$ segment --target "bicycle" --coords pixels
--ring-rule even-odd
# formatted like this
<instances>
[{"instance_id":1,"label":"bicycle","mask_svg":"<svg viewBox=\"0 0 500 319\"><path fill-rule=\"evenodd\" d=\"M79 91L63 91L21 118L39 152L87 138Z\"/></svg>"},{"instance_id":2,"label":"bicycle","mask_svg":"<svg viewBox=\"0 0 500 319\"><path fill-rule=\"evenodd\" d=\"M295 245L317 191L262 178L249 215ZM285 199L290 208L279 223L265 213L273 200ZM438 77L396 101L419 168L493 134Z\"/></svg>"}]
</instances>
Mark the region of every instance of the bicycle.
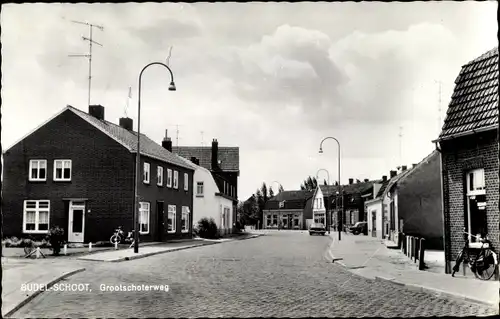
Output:
<instances>
[{"instance_id":1,"label":"bicycle","mask_svg":"<svg viewBox=\"0 0 500 319\"><path fill-rule=\"evenodd\" d=\"M37 250L37 248L34 243L33 241L29 241L29 243L28 244L24 246L25 258L29 258L36 254ZM45 256L41 250L40 252L41 255L44 259L45 257Z\"/></svg>"},{"instance_id":2,"label":"bicycle","mask_svg":"<svg viewBox=\"0 0 500 319\"><path fill-rule=\"evenodd\" d=\"M123 230L122 231L122 226L119 226L116 230L115 228L115 233L111 236L110 241L114 246L116 241L119 245L120 243L121 245L122 241L127 242L132 242L129 246L129 248L133 247L135 243L134 229L133 231L128 232L127 236L125 238L125 234Z\"/></svg>"},{"instance_id":3,"label":"bicycle","mask_svg":"<svg viewBox=\"0 0 500 319\"><path fill-rule=\"evenodd\" d=\"M475 256L471 256L468 235L464 228L464 234L466 234L464 247L457 257L455 264L452 271L452 277L454 277L455 273L459 271L460 264L464 263L468 263L471 270L474 273L475 277L481 280L489 280L494 275L498 265L497 255L491 247L491 243L487 235L483 238L471 234L472 237L476 238L481 245L479 248L479 252Z\"/></svg>"}]
</instances>

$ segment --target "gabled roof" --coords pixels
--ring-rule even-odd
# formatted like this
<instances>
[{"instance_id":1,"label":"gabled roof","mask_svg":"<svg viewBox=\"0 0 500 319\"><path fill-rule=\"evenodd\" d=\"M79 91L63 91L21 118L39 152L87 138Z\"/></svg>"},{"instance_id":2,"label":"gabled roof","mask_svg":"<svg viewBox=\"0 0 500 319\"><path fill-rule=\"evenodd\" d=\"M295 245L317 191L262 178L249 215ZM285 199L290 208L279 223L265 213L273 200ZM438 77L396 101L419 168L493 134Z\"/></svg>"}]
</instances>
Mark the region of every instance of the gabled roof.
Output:
<instances>
[{"instance_id":1,"label":"gabled roof","mask_svg":"<svg viewBox=\"0 0 500 319\"><path fill-rule=\"evenodd\" d=\"M447 112L443 127L438 140L444 139L467 134L476 131L495 129L498 127L498 92L499 68L498 70L499 57L498 46L464 65L455 81L455 88Z\"/></svg>"},{"instance_id":2,"label":"gabled roof","mask_svg":"<svg viewBox=\"0 0 500 319\"><path fill-rule=\"evenodd\" d=\"M344 185L342 185L342 189L344 194L348 195L352 194L363 193L370 189L373 185L376 182L372 181L367 181L369 182L363 182ZM335 185L321 185L319 186L322 192L324 197L329 197L336 194L340 189L340 187Z\"/></svg>"},{"instance_id":3,"label":"gabled roof","mask_svg":"<svg viewBox=\"0 0 500 319\"><path fill-rule=\"evenodd\" d=\"M125 129L118 125L105 120L100 120L89 114L73 107L69 105L68 106L47 121L28 135L30 135L53 119L66 111L70 111L78 116L102 132L123 146L132 153L137 153L137 132ZM140 134L140 142L141 154L158 160L192 170L194 170L192 165L188 164L178 156L168 151L160 145L156 143L144 134Z\"/></svg>"},{"instance_id":4,"label":"gabled roof","mask_svg":"<svg viewBox=\"0 0 500 319\"><path fill-rule=\"evenodd\" d=\"M390 179L388 184L386 188L383 193L383 196L392 191L393 188L399 183L403 181L406 177L410 175L417 170L424 164L428 162L433 156L437 156L439 151L435 150L428 155L414 167L403 172L394 177L394 178Z\"/></svg>"},{"instance_id":5,"label":"gabled roof","mask_svg":"<svg viewBox=\"0 0 500 319\"><path fill-rule=\"evenodd\" d=\"M375 197L375 198L379 198L383 196L384 192L388 185L390 180L383 181L382 179L381 183L381 187L377 193Z\"/></svg>"},{"instance_id":6,"label":"gabled roof","mask_svg":"<svg viewBox=\"0 0 500 319\"><path fill-rule=\"evenodd\" d=\"M287 201L296 201L305 200L313 195L313 191L299 190L296 191L283 191L279 193L273 197L268 200L269 201L276 201L280 202L284 200Z\"/></svg>"},{"instance_id":7,"label":"gabled roof","mask_svg":"<svg viewBox=\"0 0 500 319\"><path fill-rule=\"evenodd\" d=\"M211 170L212 158L212 147L206 147L175 146L172 148L172 152L177 154L185 158L189 159L192 157L196 157L200 162L200 166ZM222 171L231 172L239 172L239 147L224 147L218 146L218 158L221 162L220 167Z\"/></svg>"}]
</instances>

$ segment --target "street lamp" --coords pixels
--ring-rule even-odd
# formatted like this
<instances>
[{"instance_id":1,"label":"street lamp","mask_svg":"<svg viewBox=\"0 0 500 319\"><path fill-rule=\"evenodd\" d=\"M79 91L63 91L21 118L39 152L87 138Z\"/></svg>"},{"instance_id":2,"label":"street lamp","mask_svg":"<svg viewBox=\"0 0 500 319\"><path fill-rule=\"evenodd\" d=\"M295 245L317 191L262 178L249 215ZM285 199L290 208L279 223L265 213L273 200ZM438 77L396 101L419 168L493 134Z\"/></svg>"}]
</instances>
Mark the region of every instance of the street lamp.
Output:
<instances>
[{"instance_id":1,"label":"street lamp","mask_svg":"<svg viewBox=\"0 0 500 319\"><path fill-rule=\"evenodd\" d=\"M319 169L316 174L316 179L318 179L319 178L318 173L321 171L325 171L327 174L327 182L328 186L330 184L330 180L329 171L325 169Z\"/></svg>"},{"instance_id":2,"label":"street lamp","mask_svg":"<svg viewBox=\"0 0 500 319\"><path fill-rule=\"evenodd\" d=\"M138 191L140 180L141 171L140 166L140 127L141 93L142 75L145 70L149 67L153 65L159 65L165 67L169 71L171 79L168 91L176 91L173 74L170 68L166 64L159 62L153 62L145 66L141 71L139 76L138 91L138 117L137 140L136 170L135 192L134 203L134 254L139 252L139 219L139 212L140 206L139 202Z\"/></svg>"},{"instance_id":3,"label":"street lamp","mask_svg":"<svg viewBox=\"0 0 500 319\"><path fill-rule=\"evenodd\" d=\"M339 141L336 138L332 137L327 137L322 140L320 144L319 153L322 154L323 152L322 146L324 141L328 139L332 139L336 141L338 145L338 183L341 194L342 194L341 176L341 169L340 171L341 165L341 150ZM339 234L338 232L339 242L341 239L341 230L339 227ZM339 215L341 215L339 219L340 223L340 227L342 224L342 214ZM342 210L344 209L343 200L343 195L342 198Z\"/></svg>"}]
</instances>

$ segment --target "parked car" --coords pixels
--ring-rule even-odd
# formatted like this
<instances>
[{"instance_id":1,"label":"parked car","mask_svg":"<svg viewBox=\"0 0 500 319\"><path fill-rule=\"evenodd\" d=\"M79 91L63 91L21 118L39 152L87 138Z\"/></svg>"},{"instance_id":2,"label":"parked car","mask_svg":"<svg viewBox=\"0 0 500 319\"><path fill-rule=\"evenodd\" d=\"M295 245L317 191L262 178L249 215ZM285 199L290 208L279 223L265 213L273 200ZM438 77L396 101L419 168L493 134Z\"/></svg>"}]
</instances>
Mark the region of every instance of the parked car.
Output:
<instances>
[{"instance_id":1,"label":"parked car","mask_svg":"<svg viewBox=\"0 0 500 319\"><path fill-rule=\"evenodd\" d=\"M309 229L309 234L311 235L316 234L325 235L326 231L326 228L324 224L318 223L312 223Z\"/></svg>"},{"instance_id":2,"label":"parked car","mask_svg":"<svg viewBox=\"0 0 500 319\"><path fill-rule=\"evenodd\" d=\"M367 222L357 222L355 225L350 227L349 229L352 234L356 235L361 234L359 233L367 234Z\"/></svg>"}]
</instances>

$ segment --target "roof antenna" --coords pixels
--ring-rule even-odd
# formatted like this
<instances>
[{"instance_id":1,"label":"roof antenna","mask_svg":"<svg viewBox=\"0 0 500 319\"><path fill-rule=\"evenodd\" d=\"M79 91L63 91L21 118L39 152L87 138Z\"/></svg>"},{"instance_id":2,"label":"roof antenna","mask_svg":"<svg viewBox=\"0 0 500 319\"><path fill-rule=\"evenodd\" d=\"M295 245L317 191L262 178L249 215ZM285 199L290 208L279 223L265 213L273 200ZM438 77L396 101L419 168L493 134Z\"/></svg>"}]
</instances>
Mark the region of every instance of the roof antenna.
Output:
<instances>
[{"instance_id":1,"label":"roof antenna","mask_svg":"<svg viewBox=\"0 0 500 319\"><path fill-rule=\"evenodd\" d=\"M127 110L129 106L129 104L132 98L132 89L133 88L129 87L128 98L127 96L126 105L124 111L125 118L126 117L128 117L127 112Z\"/></svg>"},{"instance_id":2,"label":"roof antenna","mask_svg":"<svg viewBox=\"0 0 500 319\"><path fill-rule=\"evenodd\" d=\"M400 126L399 129L399 159L400 165L402 162L402 139L403 135L402 130L403 130L403 126ZM400 169L401 166L398 166L397 169Z\"/></svg>"},{"instance_id":3,"label":"roof antenna","mask_svg":"<svg viewBox=\"0 0 500 319\"><path fill-rule=\"evenodd\" d=\"M439 136L441 128L441 94L441 90L442 86L441 81L438 81L439 85L439 89L438 104L438 136Z\"/></svg>"},{"instance_id":4,"label":"roof antenna","mask_svg":"<svg viewBox=\"0 0 500 319\"><path fill-rule=\"evenodd\" d=\"M89 37L82 36L82 40L89 41L89 53L87 54L71 55L67 55L70 57L84 57L88 58L89 64L88 88L88 104L90 107L91 99L91 90L92 68L92 44L94 43L102 47L102 44L99 43L93 40L92 32L94 27L99 29L103 32L103 26L96 25L85 22L76 21L72 20L71 22L78 24L86 25L89 26Z\"/></svg>"},{"instance_id":5,"label":"roof antenna","mask_svg":"<svg viewBox=\"0 0 500 319\"><path fill-rule=\"evenodd\" d=\"M170 60L173 47L172 45L169 50L169 54L166 60L166 65L170 67L169 62Z\"/></svg>"}]
</instances>

